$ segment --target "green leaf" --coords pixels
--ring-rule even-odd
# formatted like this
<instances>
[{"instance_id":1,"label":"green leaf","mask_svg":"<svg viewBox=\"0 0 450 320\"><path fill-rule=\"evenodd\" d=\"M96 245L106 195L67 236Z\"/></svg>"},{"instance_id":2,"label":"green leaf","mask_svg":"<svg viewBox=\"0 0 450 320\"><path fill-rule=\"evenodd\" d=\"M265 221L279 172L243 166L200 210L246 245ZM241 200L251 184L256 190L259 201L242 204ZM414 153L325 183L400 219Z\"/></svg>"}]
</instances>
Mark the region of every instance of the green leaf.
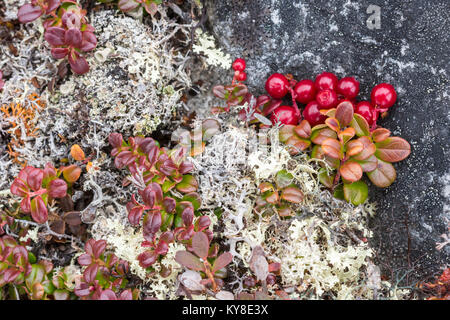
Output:
<instances>
[{"instance_id":1,"label":"green leaf","mask_svg":"<svg viewBox=\"0 0 450 320\"><path fill-rule=\"evenodd\" d=\"M397 162L402 160L409 156L411 149L410 145L407 141L402 138L398 137L389 137L382 141L375 143L377 149L375 153L376 157L384 161L389 162Z\"/></svg>"},{"instance_id":2,"label":"green leaf","mask_svg":"<svg viewBox=\"0 0 450 320\"><path fill-rule=\"evenodd\" d=\"M293 176L293 175L288 172L284 169L277 172L277 173L275 177L275 182L278 189L280 189L284 188L288 186L292 183L294 177Z\"/></svg>"},{"instance_id":3,"label":"green leaf","mask_svg":"<svg viewBox=\"0 0 450 320\"><path fill-rule=\"evenodd\" d=\"M36 283L40 283L43 281L45 274L45 270L43 266L39 264L33 264L32 267L30 274L26 277L25 282L28 289L31 290L33 285Z\"/></svg>"},{"instance_id":4,"label":"green leaf","mask_svg":"<svg viewBox=\"0 0 450 320\"><path fill-rule=\"evenodd\" d=\"M176 189L181 192L184 193L189 193L194 192L196 191L198 187L198 183L196 179L191 175L184 175L182 181L176 185Z\"/></svg>"},{"instance_id":5,"label":"green leaf","mask_svg":"<svg viewBox=\"0 0 450 320\"><path fill-rule=\"evenodd\" d=\"M344 196L347 201L352 203L354 205L358 205L364 203L368 196L368 188L366 183L362 181L357 181L350 184L348 184L344 183L343 190Z\"/></svg>"},{"instance_id":6,"label":"green leaf","mask_svg":"<svg viewBox=\"0 0 450 320\"><path fill-rule=\"evenodd\" d=\"M378 160L377 167L376 169L372 171L367 173L367 175L373 184L377 185L376 186L384 188L389 186L395 181L396 177L396 173L395 169L391 163L383 161L379 159Z\"/></svg>"},{"instance_id":7,"label":"green leaf","mask_svg":"<svg viewBox=\"0 0 450 320\"><path fill-rule=\"evenodd\" d=\"M343 185L341 184L337 186L334 191L334 197L338 199L345 200L343 188Z\"/></svg>"},{"instance_id":8,"label":"green leaf","mask_svg":"<svg viewBox=\"0 0 450 320\"><path fill-rule=\"evenodd\" d=\"M369 136L370 134L369 125L365 119L365 118L360 115L356 113L354 113L353 118L350 124L350 126L354 128L357 136Z\"/></svg>"},{"instance_id":9,"label":"green leaf","mask_svg":"<svg viewBox=\"0 0 450 320\"><path fill-rule=\"evenodd\" d=\"M182 201L187 201L192 203L194 208L194 210L198 210L200 208L201 204L201 198L199 194L195 192L193 192L183 196Z\"/></svg>"},{"instance_id":10,"label":"green leaf","mask_svg":"<svg viewBox=\"0 0 450 320\"><path fill-rule=\"evenodd\" d=\"M165 193L172 189L176 184L177 183L170 180L171 179L166 179L162 185L161 186L163 192Z\"/></svg>"},{"instance_id":11,"label":"green leaf","mask_svg":"<svg viewBox=\"0 0 450 320\"><path fill-rule=\"evenodd\" d=\"M320 168L319 171L318 177L320 182L325 186L330 189L333 185L335 174L333 174L329 175L326 169L327 168Z\"/></svg>"}]
</instances>

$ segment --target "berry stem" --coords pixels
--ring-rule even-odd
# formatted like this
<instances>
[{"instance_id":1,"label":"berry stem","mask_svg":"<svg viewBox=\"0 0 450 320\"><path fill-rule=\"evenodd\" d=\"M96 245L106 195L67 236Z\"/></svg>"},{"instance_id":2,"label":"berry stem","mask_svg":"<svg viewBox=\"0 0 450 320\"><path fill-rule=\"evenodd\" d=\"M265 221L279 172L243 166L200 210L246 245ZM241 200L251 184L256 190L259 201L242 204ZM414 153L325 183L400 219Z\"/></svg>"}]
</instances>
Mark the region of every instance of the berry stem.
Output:
<instances>
[{"instance_id":1,"label":"berry stem","mask_svg":"<svg viewBox=\"0 0 450 320\"><path fill-rule=\"evenodd\" d=\"M296 103L296 94L291 85L290 87L289 85L288 89L291 95L292 101L293 106L295 110L295 114L298 118L299 123L302 119L302 116L300 111Z\"/></svg>"}]
</instances>

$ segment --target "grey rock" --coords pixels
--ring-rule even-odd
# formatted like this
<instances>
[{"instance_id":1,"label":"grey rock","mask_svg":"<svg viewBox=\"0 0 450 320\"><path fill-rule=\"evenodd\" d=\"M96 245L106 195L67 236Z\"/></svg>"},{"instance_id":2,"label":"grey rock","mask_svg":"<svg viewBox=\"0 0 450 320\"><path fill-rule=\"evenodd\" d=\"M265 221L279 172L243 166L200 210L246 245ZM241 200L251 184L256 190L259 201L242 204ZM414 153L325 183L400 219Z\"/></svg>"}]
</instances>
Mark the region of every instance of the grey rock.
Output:
<instances>
[{"instance_id":1,"label":"grey rock","mask_svg":"<svg viewBox=\"0 0 450 320\"><path fill-rule=\"evenodd\" d=\"M361 84L360 100L367 100L374 85L383 82L391 83L397 90L398 100L386 119L381 120L379 124L411 142L412 152L409 158L395 165L398 175L396 182L387 189L381 189L371 186L370 199L378 202L377 216L371 222L375 235L372 244L378 251L378 257L384 273L392 271L396 274L402 274L413 269L413 280L434 274L444 267L450 265L450 244L439 251L434 248L446 231L450 220L449 118L450 102L450 51L448 45L450 38L450 2L446 0L412 1L396 0L345 1L255 0L248 1L223 0L208 2L209 27L218 40L221 47L233 57L244 57L247 61L248 85L253 92L263 93L265 80L272 72L291 73L297 79L313 78L323 71L335 72L339 77L354 76ZM370 18L372 11L367 11L371 4L380 7L380 29L374 28L376 20ZM222 76L229 81L230 72Z\"/></svg>"}]
</instances>

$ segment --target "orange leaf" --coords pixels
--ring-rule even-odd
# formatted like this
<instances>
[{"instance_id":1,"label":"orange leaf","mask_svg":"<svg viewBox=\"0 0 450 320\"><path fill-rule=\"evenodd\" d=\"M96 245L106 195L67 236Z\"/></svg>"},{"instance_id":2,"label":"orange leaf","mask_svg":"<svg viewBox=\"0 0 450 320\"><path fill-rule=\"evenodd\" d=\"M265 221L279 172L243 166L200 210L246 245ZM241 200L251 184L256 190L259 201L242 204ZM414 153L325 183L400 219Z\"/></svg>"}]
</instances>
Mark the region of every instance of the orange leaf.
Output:
<instances>
[{"instance_id":1,"label":"orange leaf","mask_svg":"<svg viewBox=\"0 0 450 320\"><path fill-rule=\"evenodd\" d=\"M73 158L77 161L81 161L85 159L85 155L83 151L79 145L77 144L76 144L72 146L71 149L70 153Z\"/></svg>"},{"instance_id":2,"label":"orange leaf","mask_svg":"<svg viewBox=\"0 0 450 320\"><path fill-rule=\"evenodd\" d=\"M325 154L330 157L336 159L340 159L342 158L341 149L341 145L339 141L335 139L331 138L327 138L329 139L324 140L321 147Z\"/></svg>"},{"instance_id":3,"label":"orange leaf","mask_svg":"<svg viewBox=\"0 0 450 320\"><path fill-rule=\"evenodd\" d=\"M361 167L358 163L350 161L347 161L341 166L339 170L341 175L344 180L351 182L355 182L361 179L363 172L363 171Z\"/></svg>"}]
</instances>

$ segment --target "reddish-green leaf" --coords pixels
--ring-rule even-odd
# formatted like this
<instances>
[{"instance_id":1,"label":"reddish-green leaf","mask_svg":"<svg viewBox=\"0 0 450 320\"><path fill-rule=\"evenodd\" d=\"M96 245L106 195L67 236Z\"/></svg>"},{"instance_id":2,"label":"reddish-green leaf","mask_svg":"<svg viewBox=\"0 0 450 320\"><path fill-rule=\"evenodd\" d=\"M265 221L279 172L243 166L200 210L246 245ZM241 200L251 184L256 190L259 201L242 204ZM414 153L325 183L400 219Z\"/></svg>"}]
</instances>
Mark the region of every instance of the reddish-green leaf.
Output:
<instances>
[{"instance_id":1,"label":"reddish-green leaf","mask_svg":"<svg viewBox=\"0 0 450 320\"><path fill-rule=\"evenodd\" d=\"M389 186L395 181L396 177L396 173L395 169L391 163L383 161L379 159L378 160L377 167L376 169L372 171L367 173L367 175L372 182L374 184L379 187L387 187Z\"/></svg>"},{"instance_id":2,"label":"reddish-green leaf","mask_svg":"<svg viewBox=\"0 0 450 320\"><path fill-rule=\"evenodd\" d=\"M312 130L311 132L311 127L308 121L306 120L302 120L300 124L294 128L295 133L300 137L306 139L310 137Z\"/></svg>"},{"instance_id":3,"label":"reddish-green leaf","mask_svg":"<svg viewBox=\"0 0 450 320\"><path fill-rule=\"evenodd\" d=\"M382 128L376 128L372 133L372 138L374 142L380 142L385 140L389 137L391 133L388 129Z\"/></svg>"},{"instance_id":4,"label":"reddish-green leaf","mask_svg":"<svg viewBox=\"0 0 450 320\"><path fill-rule=\"evenodd\" d=\"M342 159L342 155L341 146L340 142L338 140L331 138L329 138L323 141L321 146L324 153L328 156L335 159Z\"/></svg>"},{"instance_id":5,"label":"reddish-green leaf","mask_svg":"<svg viewBox=\"0 0 450 320\"><path fill-rule=\"evenodd\" d=\"M330 189L333 185L335 174L331 174L331 175L328 174L326 169L324 168L320 168L319 171L318 177L320 182L325 186Z\"/></svg>"},{"instance_id":6,"label":"reddish-green leaf","mask_svg":"<svg viewBox=\"0 0 450 320\"><path fill-rule=\"evenodd\" d=\"M391 137L386 139L375 144L377 148L375 153L376 157L384 161L389 162L397 162L402 160L409 156L411 149L410 145L407 141L402 138L398 137Z\"/></svg>"},{"instance_id":7,"label":"reddish-green leaf","mask_svg":"<svg viewBox=\"0 0 450 320\"><path fill-rule=\"evenodd\" d=\"M301 203L303 199L303 194L301 190L299 188L295 187L287 187L282 190L281 197L284 200L294 203Z\"/></svg>"},{"instance_id":8,"label":"reddish-green leaf","mask_svg":"<svg viewBox=\"0 0 450 320\"><path fill-rule=\"evenodd\" d=\"M370 134L369 125L365 119L365 118L360 115L356 113L354 113L353 118L350 124L350 126L354 128L357 136L369 136Z\"/></svg>"},{"instance_id":9,"label":"reddish-green leaf","mask_svg":"<svg viewBox=\"0 0 450 320\"><path fill-rule=\"evenodd\" d=\"M338 137L339 135L340 141L341 139L344 144L346 143L351 139L354 137L355 133L355 129L351 127L349 127L344 130L339 132Z\"/></svg>"},{"instance_id":10,"label":"reddish-green leaf","mask_svg":"<svg viewBox=\"0 0 450 320\"><path fill-rule=\"evenodd\" d=\"M339 171L343 179L350 182L354 182L360 180L362 176L363 172L361 167L358 163L351 161L347 161L340 167Z\"/></svg>"},{"instance_id":11,"label":"reddish-green leaf","mask_svg":"<svg viewBox=\"0 0 450 320\"><path fill-rule=\"evenodd\" d=\"M185 193L189 193L194 192L196 191L198 187L198 183L196 179L191 175L184 175L182 181L176 185L176 189L181 192Z\"/></svg>"},{"instance_id":12,"label":"reddish-green leaf","mask_svg":"<svg viewBox=\"0 0 450 320\"><path fill-rule=\"evenodd\" d=\"M339 122L336 118L330 117L325 120L325 124L331 129L336 132L339 132L340 128L340 126Z\"/></svg>"},{"instance_id":13,"label":"reddish-green leaf","mask_svg":"<svg viewBox=\"0 0 450 320\"><path fill-rule=\"evenodd\" d=\"M374 143L372 143L370 139L366 136L362 136L356 140L362 143L364 148L361 152L353 156L354 161L355 160L363 160L367 159L372 156L375 152L376 151L376 147Z\"/></svg>"},{"instance_id":14,"label":"reddish-green leaf","mask_svg":"<svg viewBox=\"0 0 450 320\"><path fill-rule=\"evenodd\" d=\"M357 162L362 168L363 172L370 172L376 169L377 167L378 159L373 155L368 158L364 160L355 160L353 156L351 159L351 160Z\"/></svg>"},{"instance_id":15,"label":"reddish-green leaf","mask_svg":"<svg viewBox=\"0 0 450 320\"><path fill-rule=\"evenodd\" d=\"M351 102L347 101L343 101L337 106L336 110L335 117L338 121L338 123L342 126L340 127L345 127L349 125L352 121L354 112L353 111L353 106Z\"/></svg>"},{"instance_id":16,"label":"reddish-green leaf","mask_svg":"<svg viewBox=\"0 0 450 320\"><path fill-rule=\"evenodd\" d=\"M316 144L319 145L321 145L325 139L332 138L337 138L337 136L336 132L328 128L321 128L323 129L313 130L313 132L311 135L311 141Z\"/></svg>"},{"instance_id":17,"label":"reddish-green leaf","mask_svg":"<svg viewBox=\"0 0 450 320\"><path fill-rule=\"evenodd\" d=\"M363 152L364 147L363 143L357 140L351 140L353 141L349 141L346 146L347 150L347 152L346 152L348 156L353 156L359 154L362 150Z\"/></svg>"},{"instance_id":18,"label":"reddish-green leaf","mask_svg":"<svg viewBox=\"0 0 450 320\"><path fill-rule=\"evenodd\" d=\"M285 142L294 135L294 130L295 126L291 125L284 125L279 131L279 140L284 143Z\"/></svg>"}]
</instances>

